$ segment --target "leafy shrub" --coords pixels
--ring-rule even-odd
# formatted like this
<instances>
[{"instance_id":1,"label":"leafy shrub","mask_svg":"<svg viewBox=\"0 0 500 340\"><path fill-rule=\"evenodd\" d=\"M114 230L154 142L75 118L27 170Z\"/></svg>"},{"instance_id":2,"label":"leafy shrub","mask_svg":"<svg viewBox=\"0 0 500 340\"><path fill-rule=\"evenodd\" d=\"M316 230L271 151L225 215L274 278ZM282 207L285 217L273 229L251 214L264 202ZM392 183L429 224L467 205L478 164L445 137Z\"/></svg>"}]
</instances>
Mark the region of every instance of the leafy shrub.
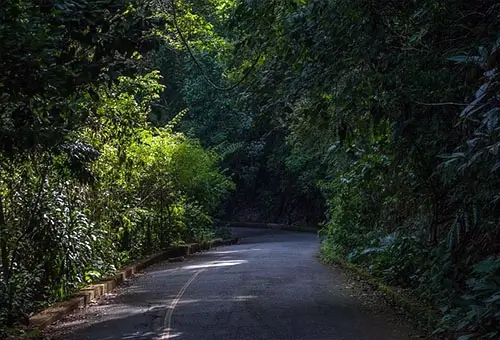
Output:
<instances>
[{"instance_id":1,"label":"leafy shrub","mask_svg":"<svg viewBox=\"0 0 500 340\"><path fill-rule=\"evenodd\" d=\"M499 335L498 325L500 322L500 259L498 256L486 259L474 265L472 274L468 279L466 285L466 294L462 295L453 307L444 307L442 312L446 312L443 321L446 330L455 333L467 333L459 338L463 340L472 338L476 339L498 339ZM444 330L442 327L434 333L438 333Z\"/></svg>"},{"instance_id":2,"label":"leafy shrub","mask_svg":"<svg viewBox=\"0 0 500 340\"><path fill-rule=\"evenodd\" d=\"M101 105L94 118L100 128L100 134L89 128L74 133L72 144L68 143L61 150L29 153L24 157L2 159L0 166L0 207L2 214L1 254L2 262L0 320L8 325L53 301L64 299L82 286L111 274L128 261L182 242L206 242L214 236L213 216L219 204L234 184L219 170L219 158L215 153L203 149L197 141L173 132L171 127L151 129L146 122L149 108L162 87L157 84L158 75L153 73L135 79L125 78L108 93L103 94ZM31 249L27 253L21 249Z\"/></svg>"}]
</instances>

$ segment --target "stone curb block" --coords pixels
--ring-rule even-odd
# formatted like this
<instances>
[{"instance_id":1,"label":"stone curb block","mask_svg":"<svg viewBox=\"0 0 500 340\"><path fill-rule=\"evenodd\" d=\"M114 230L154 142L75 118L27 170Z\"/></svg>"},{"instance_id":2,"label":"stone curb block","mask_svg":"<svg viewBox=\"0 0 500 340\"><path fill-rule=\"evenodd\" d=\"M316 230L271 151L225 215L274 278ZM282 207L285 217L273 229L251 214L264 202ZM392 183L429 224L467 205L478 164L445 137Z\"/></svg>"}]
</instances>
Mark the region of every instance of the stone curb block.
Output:
<instances>
[{"instance_id":1,"label":"stone curb block","mask_svg":"<svg viewBox=\"0 0 500 340\"><path fill-rule=\"evenodd\" d=\"M232 227L239 228L237 227L245 228L268 229L275 229L280 230L293 231L313 233L317 233L319 229L318 228L310 227L296 226L284 224L269 223L247 222L224 222Z\"/></svg>"},{"instance_id":2,"label":"stone curb block","mask_svg":"<svg viewBox=\"0 0 500 340\"><path fill-rule=\"evenodd\" d=\"M195 243L174 247L155 254L147 258L134 263L123 268L117 274L98 283L87 286L82 289L73 297L68 300L58 302L52 306L33 316L29 320L30 328L42 329L59 320L76 310L87 306L93 301L99 300L102 296L112 291L120 284L148 266L174 257L187 256L204 250L208 250L212 247L235 244L239 241L236 238L225 240L218 238L202 244Z\"/></svg>"}]
</instances>

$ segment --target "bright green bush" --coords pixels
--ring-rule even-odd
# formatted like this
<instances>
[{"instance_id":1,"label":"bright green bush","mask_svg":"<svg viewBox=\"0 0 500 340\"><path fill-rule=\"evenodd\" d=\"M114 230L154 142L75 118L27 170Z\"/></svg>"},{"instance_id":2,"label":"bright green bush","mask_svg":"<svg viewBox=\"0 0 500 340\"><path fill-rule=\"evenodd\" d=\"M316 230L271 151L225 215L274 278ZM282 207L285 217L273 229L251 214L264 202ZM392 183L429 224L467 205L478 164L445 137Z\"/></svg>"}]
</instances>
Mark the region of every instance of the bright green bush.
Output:
<instances>
[{"instance_id":1,"label":"bright green bush","mask_svg":"<svg viewBox=\"0 0 500 340\"><path fill-rule=\"evenodd\" d=\"M50 302L67 297L84 284L100 279L112 273L126 262L179 243L209 241L215 234L214 216L221 201L234 186L219 169L219 156L202 148L198 141L172 131L172 127L152 128L148 126L147 119L151 105L162 89L158 82L158 73L151 73L141 77L123 78L108 91L103 90L100 107L92 118L94 124L75 133L73 139L62 147L60 152L35 152L14 158L3 159L0 168L0 206L5 224L2 228L2 260L6 261L8 267L2 266L0 321L9 325ZM22 249L31 249L28 254Z\"/></svg>"}]
</instances>

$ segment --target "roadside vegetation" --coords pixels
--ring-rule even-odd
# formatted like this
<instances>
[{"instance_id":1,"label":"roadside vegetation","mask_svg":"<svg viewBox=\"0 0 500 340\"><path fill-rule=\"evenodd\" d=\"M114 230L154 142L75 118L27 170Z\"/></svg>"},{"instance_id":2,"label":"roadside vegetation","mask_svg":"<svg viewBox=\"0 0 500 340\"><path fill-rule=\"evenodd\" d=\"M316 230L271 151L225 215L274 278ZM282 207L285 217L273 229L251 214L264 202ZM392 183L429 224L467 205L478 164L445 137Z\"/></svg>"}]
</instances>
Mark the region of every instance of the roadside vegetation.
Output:
<instances>
[{"instance_id":1,"label":"roadside vegetation","mask_svg":"<svg viewBox=\"0 0 500 340\"><path fill-rule=\"evenodd\" d=\"M326 261L350 262L385 284L399 287L440 312L434 334L460 339L496 339L500 338L500 106L499 88L500 44L499 4L495 1L416 0L412 2L341 0L179 0L175 1L63 0L44 1L8 0L0 9L0 251L1 259L0 300L0 333L48 303L68 296L79 286L108 274L126 262L174 243L208 239L217 232L217 219L312 225L321 225L322 256Z\"/></svg>"},{"instance_id":2,"label":"roadside vegetation","mask_svg":"<svg viewBox=\"0 0 500 340\"><path fill-rule=\"evenodd\" d=\"M0 99L1 107L0 134L0 245L1 265L0 294L0 339L17 322L25 322L32 313L55 301L71 296L81 286L103 278L131 261L178 243L207 241L215 236L214 221L221 201L235 185L221 172L219 155L202 147L199 141L173 129L186 110L172 112L176 118L157 126L151 125L151 109L164 110L159 104L165 90L164 77L154 66L154 48L160 45L175 51L179 49L164 30L169 17L152 2L97 1L5 1L0 8Z\"/></svg>"}]
</instances>

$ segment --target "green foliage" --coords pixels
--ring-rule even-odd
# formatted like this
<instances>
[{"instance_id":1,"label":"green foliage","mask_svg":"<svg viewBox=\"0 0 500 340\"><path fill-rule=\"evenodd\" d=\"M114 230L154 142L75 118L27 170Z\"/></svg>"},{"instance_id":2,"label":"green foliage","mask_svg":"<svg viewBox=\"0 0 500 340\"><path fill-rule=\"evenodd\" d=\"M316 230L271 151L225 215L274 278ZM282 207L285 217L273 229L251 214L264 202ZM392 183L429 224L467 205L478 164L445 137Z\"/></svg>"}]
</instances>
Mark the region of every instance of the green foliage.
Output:
<instances>
[{"instance_id":1,"label":"green foliage","mask_svg":"<svg viewBox=\"0 0 500 340\"><path fill-rule=\"evenodd\" d=\"M303 194L311 196L320 189L327 205L325 222L321 233L323 257L328 260L349 260L365 268L373 275L391 284L408 288L428 303L438 307L445 306L440 331L471 338L497 338L494 327L499 310L496 301L495 284L478 294L476 282L491 281L495 274L475 271L476 264L499 255L500 234L498 214L499 200L498 68L499 64L498 5L495 1L417 1L410 3L331 0L327 1L255 2L239 1L232 24L235 31L252 32L253 43L241 44L241 50L250 52L257 43L263 48L263 61L252 76L250 86L239 93L239 105L256 111L254 122L264 121L266 137L279 131L285 137L274 139L273 147L263 147L266 171L256 171L261 176L279 175L281 185L271 189L276 192L292 182L292 195ZM253 131L256 136L261 126L254 124Z\"/></svg>"},{"instance_id":2,"label":"green foliage","mask_svg":"<svg viewBox=\"0 0 500 340\"><path fill-rule=\"evenodd\" d=\"M219 156L202 148L198 142L170 129L148 128L146 118L151 104L161 89L153 73L133 79L124 78L106 94L101 96L102 101L96 116L96 125L74 132L78 139L88 141L99 149L81 150L85 144L75 144L67 154L56 154L49 152L34 152L2 161L0 186L2 217L2 268L1 292L4 302L0 313L7 324L39 308L40 304L64 298L71 294L82 285L99 279L109 274L131 259L143 256L180 242L206 241L214 235L213 215L221 201L232 187L232 183L219 171ZM87 171L91 182L70 168L74 162ZM93 156L85 158L90 151ZM31 249L28 254L22 249Z\"/></svg>"},{"instance_id":3,"label":"green foliage","mask_svg":"<svg viewBox=\"0 0 500 340\"><path fill-rule=\"evenodd\" d=\"M118 224L118 235L124 235L126 244L134 247L133 257L143 255L146 248L148 252L158 250L181 240L196 240L199 231L210 229L213 223L211 218L220 202L231 187L231 183L218 171L218 158L213 154L202 149L196 141L192 141L181 134L173 134L166 129L142 130L136 136L136 140L128 146L122 157L119 150L123 145L115 147L108 146L99 160L95 165L101 179L101 188L107 195L97 192L97 196L103 198L96 202L100 210L99 214Z\"/></svg>"},{"instance_id":4,"label":"green foliage","mask_svg":"<svg viewBox=\"0 0 500 340\"><path fill-rule=\"evenodd\" d=\"M68 0L39 2L28 1L4 1L0 9L0 295L0 337L4 337L6 328L23 321L34 312L55 301L68 297L83 285L106 277L128 262L171 245L186 242L204 242L216 235L214 219L221 201L234 186L221 170L218 155L203 148L197 140L173 131L179 119L166 119L167 126L154 128L148 122L165 88L159 71L152 71L151 50L161 42L166 49L177 48L164 22L170 15L150 1L104 1Z\"/></svg>"},{"instance_id":5,"label":"green foliage","mask_svg":"<svg viewBox=\"0 0 500 340\"><path fill-rule=\"evenodd\" d=\"M256 1L232 0L178 0L176 25L171 8L152 1L103 1L65 0L40 3L35 1L5 1L0 10L0 211L1 299L0 318L6 325L40 306L41 302L65 297L81 284L103 277L125 262L174 243L205 241L215 235L227 235L227 229L213 227L218 217L266 221L315 224L324 219L320 234L323 259L354 262L379 280L408 289L433 306L442 307L443 319L435 334L451 334L461 338L498 338L499 307L498 288L500 153L499 86L500 44L497 1L418 0L411 2L344 0ZM208 83L224 85L236 82L258 54L260 58L244 82L230 91L219 91ZM184 33L196 62L178 37L177 26ZM228 167L235 186L219 170ZM27 255L19 249L33 249Z\"/></svg>"},{"instance_id":6,"label":"green foliage","mask_svg":"<svg viewBox=\"0 0 500 340\"><path fill-rule=\"evenodd\" d=\"M456 305L449 310L447 306L444 311L447 312L445 319L455 331L470 333L462 337L468 338L472 338L478 333L482 334L481 339L497 339L500 334L498 330L498 324L500 320L500 259L498 256L488 258L474 265L472 275L466 282L467 288L467 294L462 295ZM437 333L443 329L439 329L435 332Z\"/></svg>"},{"instance_id":7,"label":"green foliage","mask_svg":"<svg viewBox=\"0 0 500 340\"><path fill-rule=\"evenodd\" d=\"M150 4L133 0L124 2L120 0L112 1L62 0L54 1L15 1L3 1L0 11L0 86L1 92L0 101L2 108L0 131L1 137L0 151L4 157L20 152L41 147L56 147L75 129L85 124L89 113L96 109L98 95L95 90L101 85L113 83L122 75L133 75L138 69L137 57L151 49L155 43L154 27L160 22L153 16L153 8Z\"/></svg>"}]
</instances>

